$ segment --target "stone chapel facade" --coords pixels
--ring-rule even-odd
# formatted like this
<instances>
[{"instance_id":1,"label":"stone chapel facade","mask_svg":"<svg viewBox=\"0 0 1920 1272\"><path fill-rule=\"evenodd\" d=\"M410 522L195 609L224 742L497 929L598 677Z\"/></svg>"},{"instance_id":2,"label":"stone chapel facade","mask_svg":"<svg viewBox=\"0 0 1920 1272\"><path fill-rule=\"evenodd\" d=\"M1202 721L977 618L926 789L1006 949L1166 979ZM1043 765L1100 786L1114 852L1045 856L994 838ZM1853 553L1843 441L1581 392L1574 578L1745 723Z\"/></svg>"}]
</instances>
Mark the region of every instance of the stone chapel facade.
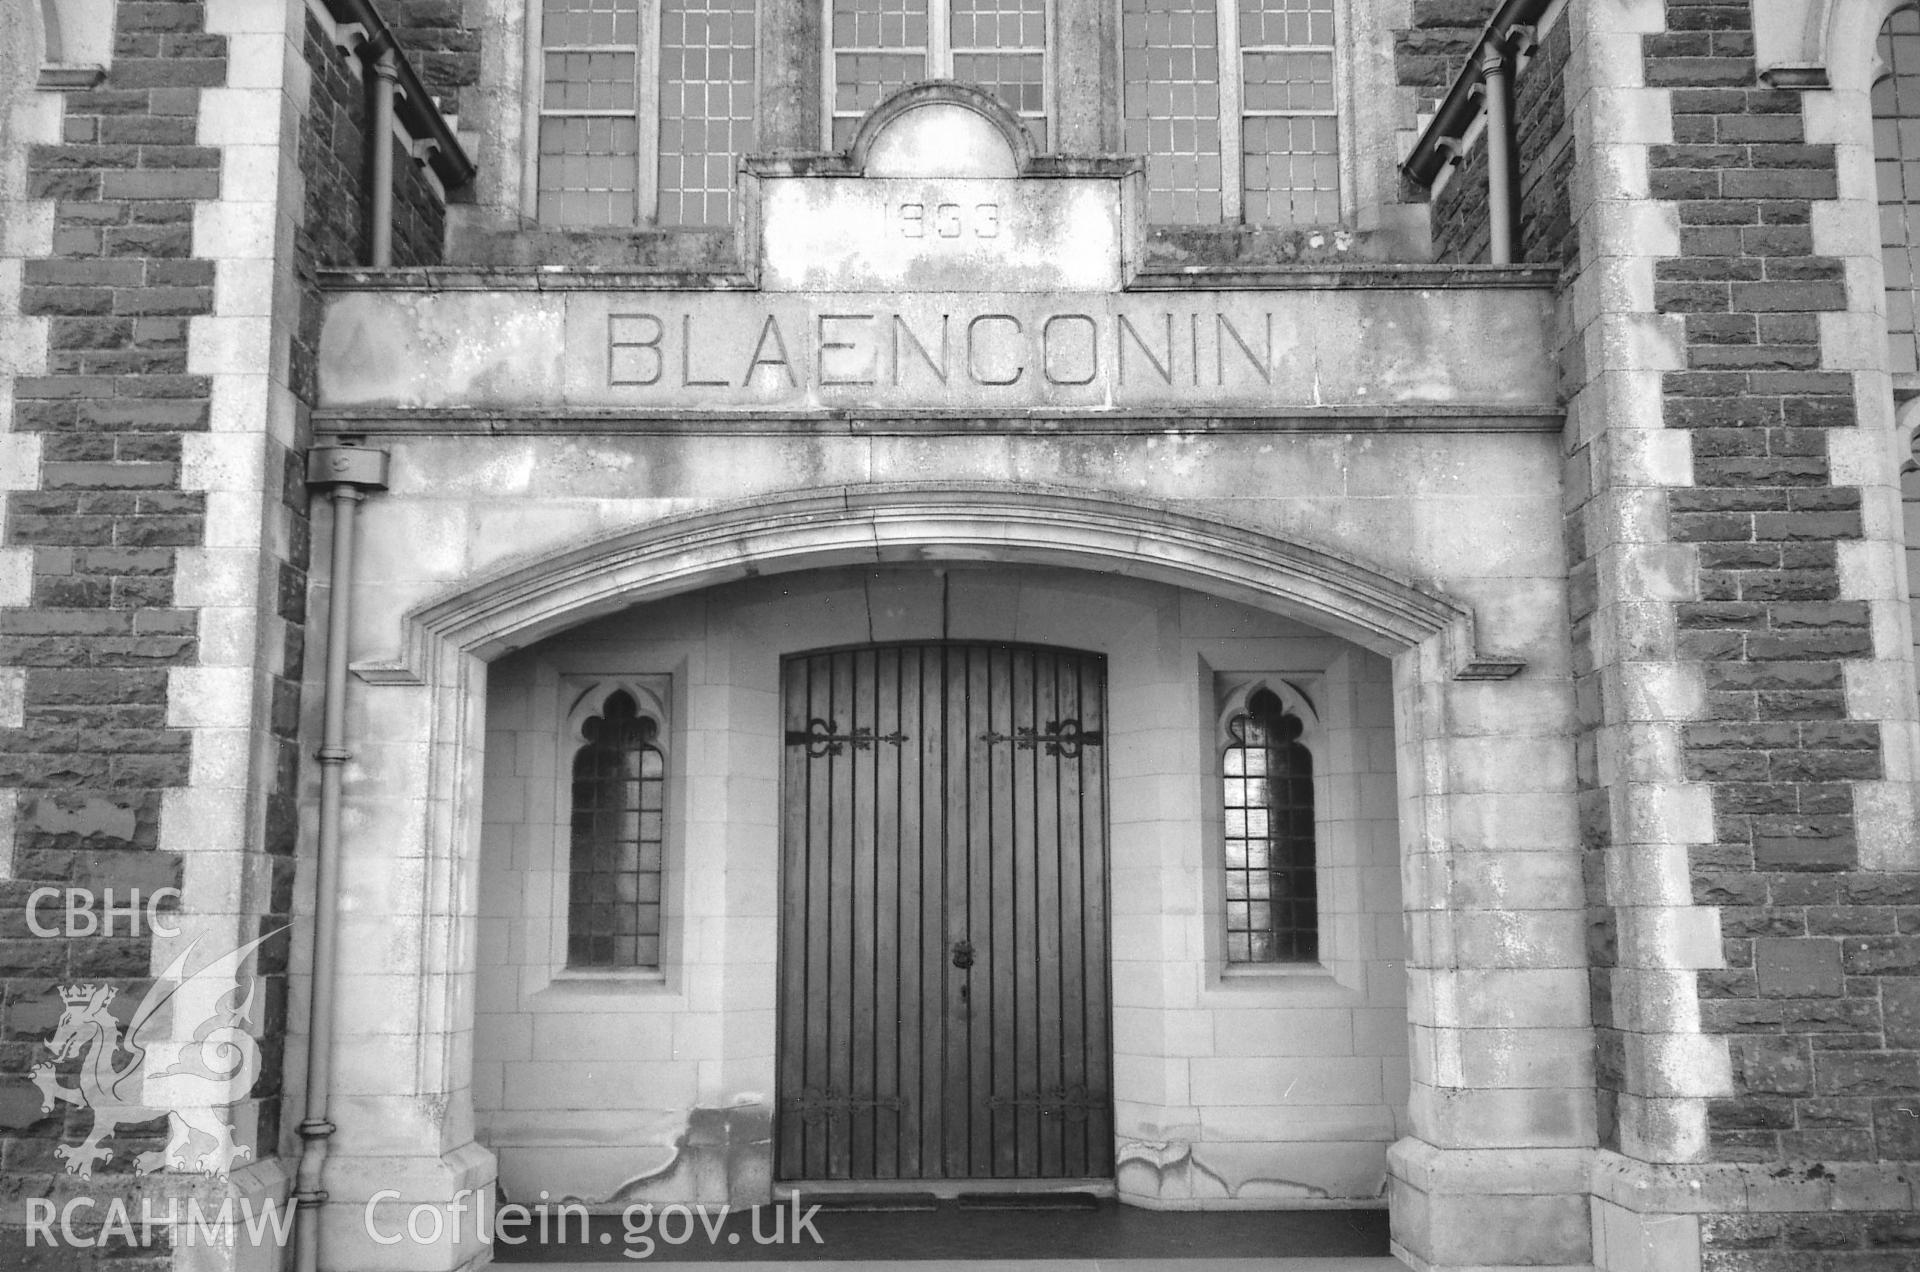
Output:
<instances>
[{"instance_id":1,"label":"stone chapel facade","mask_svg":"<svg viewBox=\"0 0 1920 1272\"><path fill-rule=\"evenodd\" d=\"M0 1240L47 1268L81 1257L28 1242L34 1217L80 1197L298 1201L295 1246L131 1250L154 1265L459 1270L491 1258L464 1197L757 1204L795 1187L1099 1187L1140 1208L1384 1207L1409 1268L1635 1271L1905 1268L1920 1258L1920 857L1911 554L1920 174L1920 7L1888 0L112 0L108 0L11 0L0 12L0 950ZM185 959L255 944L232 1169L134 1174L136 1151L172 1152L152 1117L78 1171L86 1113L47 1097L50 1036ZM387 1246L369 1234L424 1206L447 1212L431 1239ZM180 1010L153 1037L189 1046L198 1021Z\"/></svg>"}]
</instances>

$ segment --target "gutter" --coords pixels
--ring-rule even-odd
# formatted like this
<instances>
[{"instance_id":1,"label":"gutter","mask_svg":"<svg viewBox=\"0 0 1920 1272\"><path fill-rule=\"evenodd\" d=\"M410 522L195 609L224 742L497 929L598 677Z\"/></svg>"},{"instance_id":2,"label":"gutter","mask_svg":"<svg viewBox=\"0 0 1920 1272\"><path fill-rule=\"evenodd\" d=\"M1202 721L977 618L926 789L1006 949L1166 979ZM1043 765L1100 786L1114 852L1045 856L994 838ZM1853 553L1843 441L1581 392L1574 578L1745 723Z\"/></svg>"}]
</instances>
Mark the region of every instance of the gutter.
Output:
<instances>
[{"instance_id":1,"label":"gutter","mask_svg":"<svg viewBox=\"0 0 1920 1272\"><path fill-rule=\"evenodd\" d=\"M1423 188L1430 187L1448 162L1458 154L1460 140L1481 110L1482 65L1491 57L1504 57L1518 34L1527 34L1559 0L1504 0L1471 46L1463 65L1437 112L1402 165L1403 174Z\"/></svg>"},{"instance_id":2,"label":"gutter","mask_svg":"<svg viewBox=\"0 0 1920 1272\"><path fill-rule=\"evenodd\" d=\"M427 161L448 189L467 185L477 170L414 69L411 62L370 0L323 0L337 24L359 26L367 33L355 52L372 65L390 53L394 60L394 85L399 98L395 112L412 136L424 140L428 148Z\"/></svg>"}]
</instances>

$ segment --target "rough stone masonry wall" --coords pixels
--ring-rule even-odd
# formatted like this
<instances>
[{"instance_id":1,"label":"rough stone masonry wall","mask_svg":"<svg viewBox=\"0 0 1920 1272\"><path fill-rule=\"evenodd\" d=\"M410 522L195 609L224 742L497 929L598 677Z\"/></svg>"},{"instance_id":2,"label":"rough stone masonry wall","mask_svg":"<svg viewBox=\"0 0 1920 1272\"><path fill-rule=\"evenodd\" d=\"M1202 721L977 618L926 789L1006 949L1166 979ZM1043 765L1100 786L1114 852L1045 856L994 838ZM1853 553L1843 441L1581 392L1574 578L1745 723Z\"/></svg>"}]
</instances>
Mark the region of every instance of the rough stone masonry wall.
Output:
<instances>
[{"instance_id":1,"label":"rough stone masonry wall","mask_svg":"<svg viewBox=\"0 0 1920 1272\"><path fill-rule=\"evenodd\" d=\"M1452 166L1450 175L1432 202L1433 243L1436 260L1463 263L1485 262L1489 253L1490 237L1488 172L1489 158L1483 132Z\"/></svg>"},{"instance_id":2,"label":"rough stone masonry wall","mask_svg":"<svg viewBox=\"0 0 1920 1272\"><path fill-rule=\"evenodd\" d=\"M1571 218L1571 186L1578 153L1566 111L1565 70L1571 54L1572 23L1561 20L1539 33L1539 43L1515 78L1513 89L1516 160L1519 168L1519 204L1516 228L1516 257L1525 263L1558 265L1569 271L1579 267L1578 237Z\"/></svg>"},{"instance_id":3,"label":"rough stone masonry wall","mask_svg":"<svg viewBox=\"0 0 1920 1272\"><path fill-rule=\"evenodd\" d=\"M468 24L463 0L396 0L381 9L400 46L406 50L427 90L441 100L443 109L457 117L462 107L462 90L474 88L480 80L481 36L479 30Z\"/></svg>"},{"instance_id":4,"label":"rough stone masonry wall","mask_svg":"<svg viewBox=\"0 0 1920 1272\"><path fill-rule=\"evenodd\" d=\"M1446 94L1467 53L1497 7L1499 0L1412 0L1410 27L1395 34L1395 67L1398 83L1420 89L1420 113L1430 114Z\"/></svg>"},{"instance_id":5,"label":"rough stone masonry wall","mask_svg":"<svg viewBox=\"0 0 1920 1272\"><path fill-rule=\"evenodd\" d=\"M1670 91L1673 143L1650 148L1650 194L1677 207L1680 255L1655 263L1657 310L1681 317L1686 368L1664 374L1664 422L1690 437L1693 485L1667 493L1669 535L1697 553L1691 599L1676 603L1678 657L1703 667L1706 716L1684 726L1681 739L1688 780L1711 784L1715 838L1692 852L1694 902L1719 908L1726 967L1698 973L1703 1029L1729 1038L1733 1094L1708 1103L1709 1156L1715 1161L1788 1162L1812 1179L1832 1163L1920 1159L1920 980L1920 876L1860 867L1854 784L1883 777L1878 723L1849 717L1846 666L1874 656L1868 602L1843 598L1840 544L1863 536L1861 490L1836 483L1830 453L1833 433L1857 426L1853 381L1844 359L1823 359L1819 314L1849 306L1841 262L1815 254L1812 207L1837 195L1834 148L1806 143L1799 97L1757 83L1748 4L1723 0L1667 0L1667 30L1643 38L1645 84ZM1721 1267L1803 1268L1818 1248L1822 1267L1881 1267L1920 1257L1920 1227L1907 1216L1784 1215L1707 1218L1702 1241Z\"/></svg>"},{"instance_id":6,"label":"rough stone masonry wall","mask_svg":"<svg viewBox=\"0 0 1920 1272\"><path fill-rule=\"evenodd\" d=\"M115 891L185 885L184 911L228 918L241 940L291 923L308 535L303 467L311 362L277 310L282 261L310 281L314 265L354 261L365 188L365 91L306 15L310 84L282 80L286 14L274 5L120 0L112 60L102 85L60 95L59 138L30 148L25 195L48 213L50 234L22 268L21 313L45 325L46 364L12 380L12 432L38 444L7 501L6 547L31 559L31 591L19 608L0 608L0 660L18 691L0 696L18 715L0 728L0 785L18 791L18 828L0 898L5 1040L0 1041L0 1188L13 1203L63 1187L64 1165L51 1150L85 1132L88 1113L40 1114L40 1093L26 1078L61 1012L58 985L104 979L137 1003L154 957L148 936L45 938L26 930L26 898L38 886ZM261 1075L235 1126L262 1160L283 1149L279 1098L288 1025L284 934L261 948L266 994L254 1009ZM408 265L438 261L445 209L430 180L397 141L395 258ZM307 203L299 224L277 205L282 102L304 111L298 136ZM99 1196L128 1194L130 1162L166 1129L160 1122L118 1130L89 1190ZM203 856L197 890L185 856ZM291 420L275 395L293 386ZM85 1256L53 1249L50 1263ZM224 154L248 159L228 173Z\"/></svg>"},{"instance_id":7,"label":"rough stone masonry wall","mask_svg":"<svg viewBox=\"0 0 1920 1272\"><path fill-rule=\"evenodd\" d=\"M0 610L0 662L20 675L19 715L0 731L0 785L19 792L10 879L0 885L0 968L4 968L4 1044L0 1046L0 1185L12 1198L47 1195L65 1167L51 1151L87 1128L87 1110L40 1111L40 1094L24 1077L63 1010L58 987L72 982L107 982L137 1002L150 970L149 936L39 938L25 928L27 895L37 887L113 889L117 896L182 884L182 858L158 848L162 799L187 784L191 757L187 731L169 725L171 671L194 665L199 649L196 614L173 595L179 552L205 541L206 500L182 483L182 438L209 427L210 380L188 369L189 322L213 309L214 265L193 255L194 209L221 196L220 152L195 142L201 90L227 78L227 41L206 33L198 3L119 3L113 64L103 84L65 94L61 142L31 147L27 197L52 202L52 252L24 265L21 312L47 319L45 372L15 379L12 428L39 441L38 483L7 498L6 543L32 556L30 604ZM95 1175L128 1173L132 1154L153 1147L164 1122L116 1134L114 1159ZM284 944L261 952L278 1001L283 987ZM269 1096L277 1086L279 1066L269 1047L258 1092Z\"/></svg>"},{"instance_id":8,"label":"rough stone masonry wall","mask_svg":"<svg viewBox=\"0 0 1920 1272\"><path fill-rule=\"evenodd\" d=\"M1395 34L1395 67L1398 83L1418 90L1421 115L1430 115L1447 92L1496 5L1496 0L1413 0L1410 28ZM1435 258L1444 261L1470 262L1483 258L1487 249L1487 190L1485 146L1477 145L1462 157L1441 193L1433 199L1432 228Z\"/></svg>"},{"instance_id":9,"label":"rough stone masonry wall","mask_svg":"<svg viewBox=\"0 0 1920 1272\"><path fill-rule=\"evenodd\" d=\"M1734 1035L1736 1096L1709 1109L1714 1152L1723 1159L1830 1158L1864 1160L1920 1157L1920 1126L1897 1110L1920 1090L1920 878L1859 870L1851 782L1882 777L1877 724L1848 718L1844 663L1873 654L1867 602L1841 599L1837 544L1862 535L1861 492L1833 484L1827 433L1856 425L1851 374L1823 369L1818 313L1848 307L1841 263L1813 254L1812 203L1837 195L1833 147L1804 144L1799 95L1757 85L1745 5L1672 2L1668 5L1670 32L1645 40L1647 83L1672 88L1674 144L1652 153L1652 195L1679 203L1682 257L1656 264L1658 309L1683 316L1688 368L1665 376L1666 423L1691 435L1696 488L1669 495L1672 538L1698 546L1697 599L1678 606L1683 655L1704 661L1710 718L1686 729L1689 778L1713 783L1717 842L1694 854L1696 901L1720 906L1728 968L1701 974L1708 1029Z\"/></svg>"}]
</instances>

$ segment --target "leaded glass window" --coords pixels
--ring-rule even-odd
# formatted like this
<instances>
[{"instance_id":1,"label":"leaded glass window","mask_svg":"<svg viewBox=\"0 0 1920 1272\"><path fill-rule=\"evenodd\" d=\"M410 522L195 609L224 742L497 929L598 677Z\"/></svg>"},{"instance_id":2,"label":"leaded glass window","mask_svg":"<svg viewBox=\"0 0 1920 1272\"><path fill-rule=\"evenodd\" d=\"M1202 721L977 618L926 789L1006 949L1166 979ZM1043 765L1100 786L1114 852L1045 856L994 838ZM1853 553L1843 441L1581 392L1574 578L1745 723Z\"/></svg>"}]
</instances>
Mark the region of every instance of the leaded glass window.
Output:
<instances>
[{"instance_id":1,"label":"leaded glass window","mask_svg":"<svg viewBox=\"0 0 1920 1272\"><path fill-rule=\"evenodd\" d=\"M1340 219L1339 144L1334 0L1123 0L1122 25L1125 143L1128 150L1148 156L1148 220L1158 224L1238 223L1280 226L1332 225Z\"/></svg>"},{"instance_id":2,"label":"leaded glass window","mask_svg":"<svg viewBox=\"0 0 1920 1272\"><path fill-rule=\"evenodd\" d=\"M666 763L659 745L660 723L641 711L632 695L619 689L608 695L600 715L587 719L581 730L586 742L576 753L573 766L568 925L568 965L574 967L659 967L665 808Z\"/></svg>"},{"instance_id":3,"label":"leaded glass window","mask_svg":"<svg viewBox=\"0 0 1920 1272\"><path fill-rule=\"evenodd\" d=\"M1228 741L1222 753L1224 854L1227 962L1232 963L1315 961L1318 957L1318 916L1315 875L1315 816L1311 752L1301 741L1303 722L1287 710L1272 691L1262 688L1249 695L1244 711L1228 719Z\"/></svg>"},{"instance_id":4,"label":"leaded glass window","mask_svg":"<svg viewBox=\"0 0 1920 1272\"><path fill-rule=\"evenodd\" d=\"M931 79L953 79L980 86L1022 119L1040 149L1047 148L1048 57L1047 0L831 0L830 27L832 54L828 72L828 99L833 148L844 149L851 144L861 118L892 93L910 84Z\"/></svg>"},{"instance_id":5,"label":"leaded glass window","mask_svg":"<svg viewBox=\"0 0 1920 1272\"><path fill-rule=\"evenodd\" d=\"M542 76L539 124L537 218L547 225L614 228L643 226L722 227L732 219L735 168L754 143L756 0L543 0L541 15Z\"/></svg>"},{"instance_id":6,"label":"leaded glass window","mask_svg":"<svg viewBox=\"0 0 1920 1272\"><path fill-rule=\"evenodd\" d=\"M1886 17L1876 49L1880 75L1870 91L1886 308L1889 371L1909 383L1920 371L1920 8L1907 4ZM1909 451L1900 474L1905 532L1905 552L1916 656L1920 656L1920 481L1909 435Z\"/></svg>"},{"instance_id":7,"label":"leaded glass window","mask_svg":"<svg viewBox=\"0 0 1920 1272\"><path fill-rule=\"evenodd\" d=\"M1891 370L1895 375L1920 373L1920 360L1917 356L1916 294L1920 292L1920 8L1908 6L1887 17L1876 49L1883 75L1874 85L1871 94Z\"/></svg>"}]
</instances>

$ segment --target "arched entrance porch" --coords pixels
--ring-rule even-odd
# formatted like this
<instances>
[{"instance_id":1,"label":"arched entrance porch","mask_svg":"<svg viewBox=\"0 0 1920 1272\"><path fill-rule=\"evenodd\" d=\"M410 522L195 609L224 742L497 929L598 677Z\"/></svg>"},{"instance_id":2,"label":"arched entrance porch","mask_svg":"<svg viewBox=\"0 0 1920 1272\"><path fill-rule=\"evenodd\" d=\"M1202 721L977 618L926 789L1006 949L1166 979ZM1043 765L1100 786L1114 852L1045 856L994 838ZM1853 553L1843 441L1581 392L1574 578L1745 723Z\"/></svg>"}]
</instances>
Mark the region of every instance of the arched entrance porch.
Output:
<instances>
[{"instance_id":1,"label":"arched entrance porch","mask_svg":"<svg viewBox=\"0 0 1920 1272\"><path fill-rule=\"evenodd\" d=\"M1503 1241L1519 1226L1553 1225L1571 1262L1586 1238L1582 1147L1592 1143L1590 1077L1574 1058L1586 1052L1578 858L1571 841L1570 704L1558 688L1489 678L1518 671L1517 661L1481 655L1469 608L1341 555L1210 520L1111 498L1020 487L878 486L799 494L661 520L521 564L410 608L397 649L390 628L369 644L398 656L362 664L353 723L363 762L351 788L342 997L364 1015L342 1030L341 1133L328 1181L334 1249L359 1247L365 1199L406 1179L396 1212L492 1181L492 1159L474 1144L472 1057L487 663L596 615L756 576L848 565L972 563L1095 571L1215 596L1337 634L1391 658L1412 1048L1411 1135L1396 1149L1396 1239L1416 1256L1441 1225L1459 1231L1462 1206L1500 1216L1485 1239ZM454 1267L477 1251L449 1241L437 1266ZM393 1253L368 1249L370 1266Z\"/></svg>"}]
</instances>

